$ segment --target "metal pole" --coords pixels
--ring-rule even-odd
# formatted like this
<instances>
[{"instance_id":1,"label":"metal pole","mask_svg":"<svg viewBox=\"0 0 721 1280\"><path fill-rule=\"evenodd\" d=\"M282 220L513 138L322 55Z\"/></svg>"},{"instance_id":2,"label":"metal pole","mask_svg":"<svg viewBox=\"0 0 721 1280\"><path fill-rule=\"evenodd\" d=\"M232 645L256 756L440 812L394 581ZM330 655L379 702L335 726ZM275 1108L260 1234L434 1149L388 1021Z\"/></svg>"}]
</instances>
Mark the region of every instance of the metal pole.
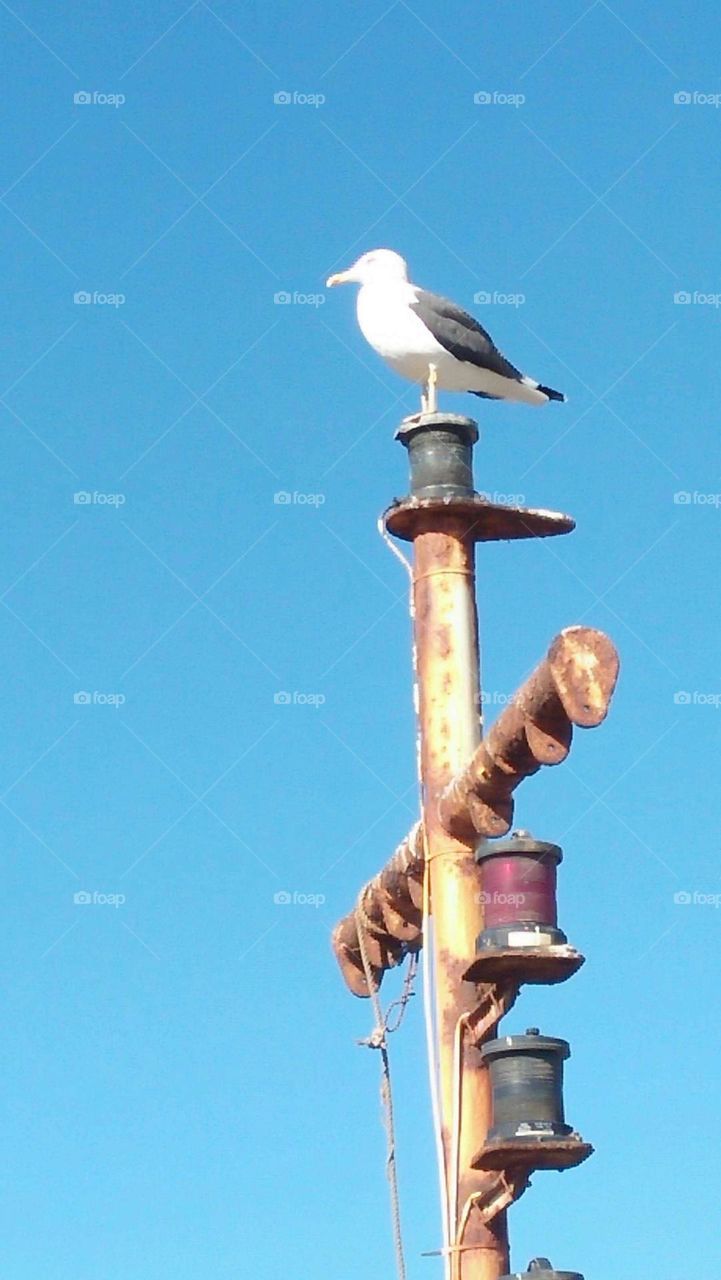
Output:
<instances>
[{"instance_id":1,"label":"metal pole","mask_svg":"<svg viewBox=\"0 0 721 1280\"><path fill-rule=\"evenodd\" d=\"M472 1155L483 1145L490 1123L490 1080L477 1050L464 1038L459 1070L455 1040L463 1028L459 1021L479 1004L475 987L461 979L483 923L480 875L474 856L474 844L452 838L441 823L437 805L444 790L473 754L480 740L478 634L475 603L474 546L467 520L439 510L428 529L414 537L413 589L419 709L420 761L435 961L441 1109L449 1200L456 1207L451 1219L451 1245L468 1199L488 1184L488 1178L469 1167ZM496 1280L509 1271L506 1214L501 1211L487 1227L476 1214L469 1214L461 1253L454 1254L454 1274L463 1280ZM456 1196L456 1156L452 1135L455 1111L460 1124L457 1152L458 1192Z\"/></svg>"},{"instance_id":2,"label":"metal pole","mask_svg":"<svg viewBox=\"0 0 721 1280\"><path fill-rule=\"evenodd\" d=\"M479 646L475 596L474 543L554 536L572 531L574 520L560 513L494 504L473 490L472 447L479 437L475 421L453 414L425 413L405 420L397 434L410 455L411 495L393 503L384 516L386 531L415 545L412 586L419 728L422 821L397 850L387 869L362 891L359 910L336 926L332 942L346 980L355 994L365 996L390 965L421 945L418 892L422 873L433 925L440 1108L453 1280L497 1280L510 1272L506 1209L528 1185L528 1168L475 1167L491 1126L491 1082L479 1050L517 994L517 988L463 979L484 924L480 866L474 858L478 825L451 832L443 820L441 797L475 758L480 743ZM362 976L358 962L360 906L363 910ZM468 791L477 785L474 773Z\"/></svg>"},{"instance_id":3,"label":"metal pole","mask_svg":"<svg viewBox=\"0 0 721 1280\"><path fill-rule=\"evenodd\" d=\"M402 426L398 435L410 453L411 496L406 505L414 548L413 578L414 632L419 724L423 822L435 964L440 1106L454 1278L458 1280L496 1280L509 1270L506 1216L500 1211L487 1227L479 1214L463 1212L472 1197L488 1186L488 1177L471 1168L470 1159L483 1143L490 1125L490 1080L477 1049L465 1036L465 1020L478 1006L477 990L462 978L483 923L480 872L474 856L475 832L470 840L453 838L440 821L439 800L445 789L472 757L480 741L479 647L475 595L472 447L478 437L476 424L455 415L427 414ZM455 1250L460 1219L464 1222L463 1252Z\"/></svg>"}]
</instances>

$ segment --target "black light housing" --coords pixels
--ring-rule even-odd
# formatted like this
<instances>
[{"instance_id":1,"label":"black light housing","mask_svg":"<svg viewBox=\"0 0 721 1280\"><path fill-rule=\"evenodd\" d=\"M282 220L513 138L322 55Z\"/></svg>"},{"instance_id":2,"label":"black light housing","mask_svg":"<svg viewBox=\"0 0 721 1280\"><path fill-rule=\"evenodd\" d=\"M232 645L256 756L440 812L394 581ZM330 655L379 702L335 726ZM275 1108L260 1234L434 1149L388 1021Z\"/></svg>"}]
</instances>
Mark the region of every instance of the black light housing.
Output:
<instances>
[{"instance_id":1,"label":"black light housing","mask_svg":"<svg viewBox=\"0 0 721 1280\"><path fill-rule=\"evenodd\" d=\"M572 1129L565 1121L563 1099L563 1061L570 1056L570 1045L564 1040L540 1035L538 1028L529 1028L525 1035L506 1036L487 1042L481 1049L481 1055L491 1074L493 1124L488 1136L489 1140L512 1140L516 1138L549 1138L570 1136Z\"/></svg>"},{"instance_id":2,"label":"black light housing","mask_svg":"<svg viewBox=\"0 0 721 1280\"><path fill-rule=\"evenodd\" d=\"M461 415L446 413L426 413L416 418L406 419L395 435L408 450L410 467L411 495L417 498L470 498L474 492L472 461L472 449L479 436L477 425L473 420Z\"/></svg>"},{"instance_id":3,"label":"black light housing","mask_svg":"<svg viewBox=\"0 0 721 1280\"><path fill-rule=\"evenodd\" d=\"M554 1270L548 1258L539 1257L532 1260L528 1265L527 1271L501 1277L500 1280L585 1280L581 1273Z\"/></svg>"}]
</instances>

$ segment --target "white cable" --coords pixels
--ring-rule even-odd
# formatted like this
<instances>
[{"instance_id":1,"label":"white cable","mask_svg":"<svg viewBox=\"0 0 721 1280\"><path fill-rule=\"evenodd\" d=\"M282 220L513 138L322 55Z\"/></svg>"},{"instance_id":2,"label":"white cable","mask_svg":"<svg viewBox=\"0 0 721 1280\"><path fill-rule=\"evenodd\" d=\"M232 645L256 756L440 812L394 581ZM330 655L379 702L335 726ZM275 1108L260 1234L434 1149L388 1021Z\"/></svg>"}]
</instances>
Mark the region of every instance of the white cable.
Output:
<instances>
[{"instance_id":1,"label":"white cable","mask_svg":"<svg viewBox=\"0 0 721 1280\"><path fill-rule=\"evenodd\" d=\"M464 1034L468 1019L468 1014L462 1014L457 1021L454 1036L453 1065L453 1099L451 1149L451 1186L452 1196L449 1208L449 1233L454 1239L454 1244L458 1245L459 1241L456 1237L458 1218L458 1197L460 1182L460 1148L461 1108L463 1077L462 1069L463 1061Z\"/></svg>"},{"instance_id":2,"label":"white cable","mask_svg":"<svg viewBox=\"0 0 721 1280\"><path fill-rule=\"evenodd\" d=\"M387 531L384 516L382 515L378 518L377 525L377 529L380 535L388 547L397 559L402 563L408 574L412 585L413 579L413 570L410 562L392 540ZM411 595L410 612L411 620L413 617L413 604Z\"/></svg>"},{"instance_id":3,"label":"white cable","mask_svg":"<svg viewBox=\"0 0 721 1280\"><path fill-rule=\"evenodd\" d=\"M451 1238L445 1155L440 1107L438 1063L436 1057L436 1043L433 1010L434 984L428 908L427 888L424 893L422 965L423 991L423 1004L430 1092L442 1213L443 1254L445 1280L450 1280L452 1256L450 1250Z\"/></svg>"}]
</instances>

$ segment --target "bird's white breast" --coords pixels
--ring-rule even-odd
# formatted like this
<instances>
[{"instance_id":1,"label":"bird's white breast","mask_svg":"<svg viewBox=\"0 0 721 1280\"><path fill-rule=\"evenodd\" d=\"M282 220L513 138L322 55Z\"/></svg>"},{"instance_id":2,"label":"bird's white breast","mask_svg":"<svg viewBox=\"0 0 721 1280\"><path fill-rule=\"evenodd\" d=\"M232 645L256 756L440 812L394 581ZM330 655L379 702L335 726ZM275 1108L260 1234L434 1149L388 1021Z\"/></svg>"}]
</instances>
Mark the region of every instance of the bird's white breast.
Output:
<instances>
[{"instance_id":1,"label":"bird's white breast","mask_svg":"<svg viewBox=\"0 0 721 1280\"><path fill-rule=\"evenodd\" d=\"M396 260L392 272L346 273L351 281L363 280L357 299L357 317L359 326L367 342L397 373L414 382L427 386L432 366L435 385L440 389L478 393L494 399L508 399L534 404L545 404L549 398L532 379L518 375L513 368L506 374L487 367L485 348L464 350L463 341L455 343L453 325L442 321L452 321L457 311L450 302L444 305L450 310L434 313L431 299L428 322L447 338L448 346L442 346L428 326L412 308L422 290L398 274L398 262L405 272L403 260ZM461 326L472 324L463 313L458 313Z\"/></svg>"},{"instance_id":2,"label":"bird's white breast","mask_svg":"<svg viewBox=\"0 0 721 1280\"><path fill-rule=\"evenodd\" d=\"M425 379L429 362L445 354L444 350L417 315L409 307L416 299L416 290L411 284L401 281L364 285L357 295L357 315L359 326L368 343L395 369L413 379Z\"/></svg>"}]
</instances>

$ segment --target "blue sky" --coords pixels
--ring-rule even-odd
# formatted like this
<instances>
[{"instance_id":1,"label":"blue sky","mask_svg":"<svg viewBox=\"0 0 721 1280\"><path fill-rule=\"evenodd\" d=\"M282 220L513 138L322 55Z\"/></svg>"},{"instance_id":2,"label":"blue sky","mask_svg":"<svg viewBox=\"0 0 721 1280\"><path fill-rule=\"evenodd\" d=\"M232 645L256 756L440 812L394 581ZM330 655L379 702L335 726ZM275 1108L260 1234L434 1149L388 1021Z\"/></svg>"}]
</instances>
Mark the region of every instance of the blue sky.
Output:
<instances>
[{"instance_id":1,"label":"blue sky","mask_svg":"<svg viewBox=\"0 0 721 1280\"><path fill-rule=\"evenodd\" d=\"M580 621L608 630L622 652L622 678L607 725L577 737L570 762L524 784L516 822L562 844L561 924L589 961L565 987L524 993L503 1030L536 1025L571 1042L566 1112L598 1153L577 1172L540 1175L510 1216L514 1266L539 1253L597 1280L702 1272L719 1258L709 1231L720 1172L713 1101L720 1036L712 1002L721 926L717 786L721 689L718 665L720 220L710 167L719 145L717 13L705 0L689 16L666 0L465 6L368 0L365 5L71 2L0 3L5 78L0 215L4 283L0 410L3 429L0 811L3 853L2 1272L15 1280L185 1280L392 1273L375 1060L354 1044L370 1028L370 1008L346 994L329 953L329 930L416 817L409 631L404 572L376 535L376 516L406 485L406 460L392 433L418 396L381 365L356 331L351 290L325 294L325 276L379 244L402 251L418 281L473 308L514 363L570 397L541 411L445 396L447 407L478 416L477 487L574 514L577 532L549 543L485 546L478 555L484 686L494 713L563 626ZM401 1185L411 1279L437 1275L438 1218L419 1000L394 1043Z\"/></svg>"}]
</instances>

